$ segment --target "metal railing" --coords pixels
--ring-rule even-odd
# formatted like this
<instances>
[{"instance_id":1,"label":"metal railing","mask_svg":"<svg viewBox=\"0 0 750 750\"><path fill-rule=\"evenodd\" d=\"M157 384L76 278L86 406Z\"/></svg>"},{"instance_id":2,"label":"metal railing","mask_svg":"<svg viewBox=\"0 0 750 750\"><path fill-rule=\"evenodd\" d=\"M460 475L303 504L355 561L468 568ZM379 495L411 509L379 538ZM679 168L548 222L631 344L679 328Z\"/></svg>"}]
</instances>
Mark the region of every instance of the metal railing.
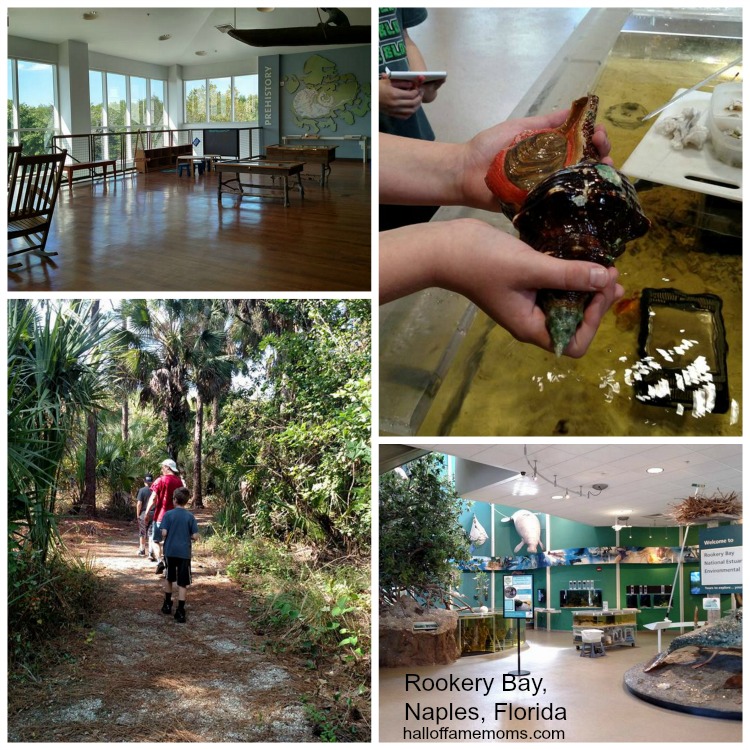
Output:
<instances>
[{"instance_id":1,"label":"metal railing","mask_svg":"<svg viewBox=\"0 0 750 750\"><path fill-rule=\"evenodd\" d=\"M77 163L85 163L115 159L118 172L135 171L135 148L154 148L192 144L198 139L199 143L193 147L196 155L202 155L203 129L191 129L141 131L103 132L52 136L52 152L67 150L68 160ZM259 127L239 128L240 158L244 159L261 155L263 151L263 129Z\"/></svg>"}]
</instances>

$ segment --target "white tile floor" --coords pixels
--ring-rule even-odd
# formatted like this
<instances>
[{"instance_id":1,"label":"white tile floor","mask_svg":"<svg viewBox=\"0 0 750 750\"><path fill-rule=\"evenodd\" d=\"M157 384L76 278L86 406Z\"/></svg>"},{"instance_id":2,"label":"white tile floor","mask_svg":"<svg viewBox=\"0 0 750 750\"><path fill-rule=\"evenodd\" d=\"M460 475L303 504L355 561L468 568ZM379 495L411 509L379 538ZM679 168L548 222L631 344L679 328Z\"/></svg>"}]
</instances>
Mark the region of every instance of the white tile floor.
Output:
<instances>
[{"instance_id":1,"label":"white tile floor","mask_svg":"<svg viewBox=\"0 0 750 750\"><path fill-rule=\"evenodd\" d=\"M403 741L404 728L415 729L428 725L426 721L406 720L406 703L448 708L475 707L484 721L449 719L440 725L454 729L509 729L522 730L549 729L564 730L564 742L630 743L699 742L740 742L742 738L742 722L700 717L667 710L642 701L628 693L621 677L631 666L648 661L656 652L656 636L652 633L638 633L636 647L609 647L605 657L593 659L581 657L572 644L572 634L539 630L529 632L529 648L521 651L521 669L531 672L527 679L542 680L540 694L500 690L504 673L518 668L516 650L507 651L500 655L462 657L451 665L431 667L380 669L380 742ZM405 673L412 673L435 679L452 675L459 678L495 680L488 696L481 695L483 691L418 694L412 689L406 693ZM552 706L565 709L565 720L546 721L542 719L509 720L506 713L495 720L495 703L511 702L516 707Z\"/></svg>"}]
</instances>

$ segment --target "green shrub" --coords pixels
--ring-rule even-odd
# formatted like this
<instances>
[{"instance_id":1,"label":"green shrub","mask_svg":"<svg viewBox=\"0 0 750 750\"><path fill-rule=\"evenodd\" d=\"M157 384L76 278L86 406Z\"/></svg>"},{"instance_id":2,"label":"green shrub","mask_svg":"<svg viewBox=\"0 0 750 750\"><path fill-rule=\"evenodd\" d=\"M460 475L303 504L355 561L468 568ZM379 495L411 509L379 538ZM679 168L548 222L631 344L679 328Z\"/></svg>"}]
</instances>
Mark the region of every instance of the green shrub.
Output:
<instances>
[{"instance_id":1,"label":"green shrub","mask_svg":"<svg viewBox=\"0 0 750 750\"><path fill-rule=\"evenodd\" d=\"M9 552L8 602L9 658L13 665L23 664L30 666L48 655L43 651L53 638L68 629L91 626L100 610L99 603L104 586L95 573L90 560L81 560L57 551L42 565L38 553L29 553L17 548Z\"/></svg>"}]
</instances>

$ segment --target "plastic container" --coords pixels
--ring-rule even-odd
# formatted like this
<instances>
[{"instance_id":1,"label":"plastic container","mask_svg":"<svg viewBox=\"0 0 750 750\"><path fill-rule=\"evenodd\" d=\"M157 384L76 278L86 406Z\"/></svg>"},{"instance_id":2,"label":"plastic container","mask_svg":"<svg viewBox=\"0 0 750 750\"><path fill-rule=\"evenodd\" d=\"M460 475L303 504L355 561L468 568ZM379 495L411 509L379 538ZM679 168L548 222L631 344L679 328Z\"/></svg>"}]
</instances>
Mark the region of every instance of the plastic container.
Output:
<instances>
[{"instance_id":1,"label":"plastic container","mask_svg":"<svg viewBox=\"0 0 750 750\"><path fill-rule=\"evenodd\" d=\"M743 114L742 83L726 83L715 86L710 102L708 118L708 126L715 154L718 159L731 166L742 167L742 148Z\"/></svg>"}]
</instances>

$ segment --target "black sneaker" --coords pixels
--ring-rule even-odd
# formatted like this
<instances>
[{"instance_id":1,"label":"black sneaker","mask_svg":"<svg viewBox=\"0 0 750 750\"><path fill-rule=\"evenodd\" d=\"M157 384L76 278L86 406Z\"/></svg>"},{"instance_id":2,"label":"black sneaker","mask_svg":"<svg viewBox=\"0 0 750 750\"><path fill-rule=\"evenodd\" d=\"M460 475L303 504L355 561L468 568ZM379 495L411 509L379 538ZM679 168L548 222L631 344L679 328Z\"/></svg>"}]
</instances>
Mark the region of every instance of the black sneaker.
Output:
<instances>
[{"instance_id":1,"label":"black sneaker","mask_svg":"<svg viewBox=\"0 0 750 750\"><path fill-rule=\"evenodd\" d=\"M139 550L138 555L139 556L145 556L145 550Z\"/></svg>"},{"instance_id":2,"label":"black sneaker","mask_svg":"<svg viewBox=\"0 0 750 750\"><path fill-rule=\"evenodd\" d=\"M170 602L165 601L162 606L161 611L162 613L167 614L171 614L172 610L172 603Z\"/></svg>"},{"instance_id":3,"label":"black sneaker","mask_svg":"<svg viewBox=\"0 0 750 750\"><path fill-rule=\"evenodd\" d=\"M166 566L163 560L160 560L157 566L155 573L159 576L165 570Z\"/></svg>"},{"instance_id":4,"label":"black sneaker","mask_svg":"<svg viewBox=\"0 0 750 750\"><path fill-rule=\"evenodd\" d=\"M184 609L178 608L175 612L174 617L175 621L181 623L186 623L186 613Z\"/></svg>"},{"instance_id":5,"label":"black sneaker","mask_svg":"<svg viewBox=\"0 0 750 750\"><path fill-rule=\"evenodd\" d=\"M152 554L150 554L148 558L150 562L157 562L157 561L156 557Z\"/></svg>"}]
</instances>

